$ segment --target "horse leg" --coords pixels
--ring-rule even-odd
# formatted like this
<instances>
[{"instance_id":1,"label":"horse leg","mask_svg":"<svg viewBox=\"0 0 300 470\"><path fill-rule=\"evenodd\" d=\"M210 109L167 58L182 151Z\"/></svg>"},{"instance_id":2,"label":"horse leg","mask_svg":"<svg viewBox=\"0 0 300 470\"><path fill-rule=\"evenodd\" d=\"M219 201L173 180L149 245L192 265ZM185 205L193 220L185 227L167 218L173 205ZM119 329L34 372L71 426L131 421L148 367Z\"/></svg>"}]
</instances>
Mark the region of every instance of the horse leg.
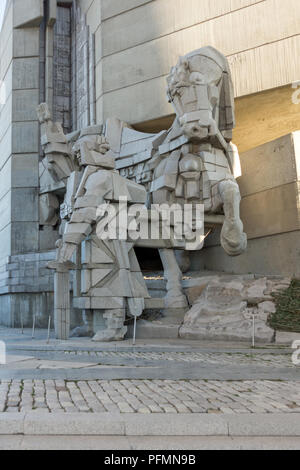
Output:
<instances>
[{"instance_id":1,"label":"horse leg","mask_svg":"<svg viewBox=\"0 0 300 470\"><path fill-rule=\"evenodd\" d=\"M175 253L173 249L160 249L159 252L162 262L164 270L164 274L167 280L167 294L165 298L165 307L170 308L180 308L188 306L186 296L184 295L181 283L182 277L182 273L178 265L176 258Z\"/></svg>"},{"instance_id":2,"label":"horse leg","mask_svg":"<svg viewBox=\"0 0 300 470\"><path fill-rule=\"evenodd\" d=\"M221 244L226 253L232 256L238 255L245 251L247 246L247 237L243 230L243 224L240 218L240 204L241 198L238 184L232 180L226 180L219 183L219 193L223 203L225 218L221 233Z\"/></svg>"}]
</instances>

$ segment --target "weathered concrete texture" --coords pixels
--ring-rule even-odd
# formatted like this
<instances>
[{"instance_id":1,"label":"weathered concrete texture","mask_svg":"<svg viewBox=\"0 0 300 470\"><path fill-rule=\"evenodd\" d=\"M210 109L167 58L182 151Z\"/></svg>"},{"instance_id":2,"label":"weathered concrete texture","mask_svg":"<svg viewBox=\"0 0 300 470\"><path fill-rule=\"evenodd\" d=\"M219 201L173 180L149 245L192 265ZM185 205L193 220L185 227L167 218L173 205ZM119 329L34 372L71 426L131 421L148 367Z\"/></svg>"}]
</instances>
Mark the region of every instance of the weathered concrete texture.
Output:
<instances>
[{"instance_id":1,"label":"weathered concrete texture","mask_svg":"<svg viewBox=\"0 0 300 470\"><path fill-rule=\"evenodd\" d=\"M272 280L265 278L253 279L241 276L213 276L198 280L198 285L203 289L198 298L193 302L193 306L185 316L183 324L179 331L180 337L191 339L212 339L245 340L250 342L254 332L255 341L269 343L275 340L274 331L267 324L268 316L276 311L274 300L272 294L288 287L291 279L283 279ZM187 293L189 298L189 281L185 281L187 288ZM256 322L253 326L253 316ZM194 297L195 292L191 291ZM196 280L192 280L194 285Z\"/></svg>"},{"instance_id":2,"label":"weathered concrete texture","mask_svg":"<svg viewBox=\"0 0 300 470\"><path fill-rule=\"evenodd\" d=\"M48 326L49 317L51 317L51 328L53 328L54 322L53 314L54 312L54 303L53 292L36 292L27 287L21 287L24 292L9 294L4 294L0 296L0 324L6 326L17 328L25 327L23 328L31 328L33 325L33 318L35 315L35 322L36 328L47 328ZM81 322L81 316L78 310L71 309L71 327L74 328ZM16 290L21 286L17 286L17 288L11 290Z\"/></svg>"},{"instance_id":3,"label":"weathered concrete texture","mask_svg":"<svg viewBox=\"0 0 300 470\"><path fill-rule=\"evenodd\" d=\"M189 272L182 282L183 289L190 306L190 311L182 311L172 317L166 310L162 310L161 315L152 317L152 321L139 321L137 325L137 338L173 338L177 337L196 340L214 340L245 341L251 344L253 332L253 314L255 318L255 342L270 343L275 341L274 331L266 325L267 317L276 310L272 294L288 287L290 282L290 278L273 277L269 278L250 275L233 275L203 271L201 273ZM278 344L292 344L295 335L287 334L278 335ZM155 285L162 288L164 284L161 279L147 281L151 287L151 292L156 292ZM129 327L129 338L132 333L132 326Z\"/></svg>"},{"instance_id":4,"label":"weathered concrete texture","mask_svg":"<svg viewBox=\"0 0 300 470\"><path fill-rule=\"evenodd\" d=\"M207 415L187 415L183 416L169 415L127 415L126 417L109 413L83 414L70 413L66 415L55 415L31 412L18 415L2 415L0 422L1 426L0 431L1 435L36 435L51 436L55 435L66 436L74 435L107 436L225 436L300 436L299 417L297 413L270 415L261 414L221 417L213 414Z\"/></svg>"},{"instance_id":5,"label":"weathered concrete texture","mask_svg":"<svg viewBox=\"0 0 300 470\"><path fill-rule=\"evenodd\" d=\"M6 105L0 107L0 140L2 197L0 201L1 219L0 239L1 243L1 257L37 251L39 247L39 212L38 195L39 177L38 173L39 131L35 109L39 99L39 56L40 52L39 27L44 15L43 2L36 0L15 0L10 2L0 37L1 48L0 55L0 80L5 79L7 95ZM51 279L48 273L42 272L45 266L37 253L26 257L2 259L0 278L0 313L1 323L9 325L21 323L21 312L23 316L24 325L32 323L32 315L41 316L43 311L48 312L51 308ZM3 126L5 117L7 125Z\"/></svg>"},{"instance_id":6,"label":"weathered concrete texture","mask_svg":"<svg viewBox=\"0 0 300 470\"><path fill-rule=\"evenodd\" d=\"M292 133L243 153L240 155L242 170L242 175L238 180L242 197L266 191L278 187L294 183L300 180L300 131Z\"/></svg>"},{"instance_id":7,"label":"weathered concrete texture","mask_svg":"<svg viewBox=\"0 0 300 470\"><path fill-rule=\"evenodd\" d=\"M174 339L179 337L179 328L180 324L175 325L169 324L163 324L161 320L155 321L150 321L141 320L137 322L136 332L136 336L140 339L145 339L150 338L157 339L164 338L169 339L173 338ZM133 338L133 325L129 325L127 336L129 338Z\"/></svg>"},{"instance_id":8,"label":"weathered concrete texture","mask_svg":"<svg viewBox=\"0 0 300 470\"><path fill-rule=\"evenodd\" d=\"M298 131L253 149L241 155L242 176L238 180L242 196L241 209L241 215L249 241L247 251L237 258L229 258L223 254L218 242L220 234L216 231L209 236L206 241L206 248L192 260L193 267L197 269L197 263L201 261L207 269L238 273L245 273L299 276L300 272L300 189L299 185L300 173L300 135Z\"/></svg>"},{"instance_id":9,"label":"weathered concrete texture","mask_svg":"<svg viewBox=\"0 0 300 470\"><path fill-rule=\"evenodd\" d=\"M287 276L300 277L300 267L298 262L300 250L300 242L299 231L250 240L248 243L247 252L241 255L237 258L229 258L220 246L208 246L200 253L196 254L192 261L192 269L196 269L204 265L206 269L217 271L222 271L230 273L241 274L248 272L263 275L278 275L278 273Z\"/></svg>"},{"instance_id":10,"label":"weathered concrete texture","mask_svg":"<svg viewBox=\"0 0 300 470\"><path fill-rule=\"evenodd\" d=\"M135 8L150 2L153 0L124 0L120 3L116 3L112 2L109 0L102 0L101 5L101 16L103 20L119 15L129 10L131 10ZM97 0L96 2L94 1L97 5ZM85 4L84 0L83 1Z\"/></svg>"},{"instance_id":11,"label":"weathered concrete texture","mask_svg":"<svg viewBox=\"0 0 300 470\"><path fill-rule=\"evenodd\" d=\"M256 94L246 96L235 100L237 122L237 126L234 132L234 141L242 153L246 152L261 145L286 135L291 132L299 130L298 109L298 105L300 94L299 85L293 85L298 87L293 89L289 83L288 85L274 89L270 89Z\"/></svg>"},{"instance_id":12,"label":"weathered concrete texture","mask_svg":"<svg viewBox=\"0 0 300 470\"><path fill-rule=\"evenodd\" d=\"M23 255L14 255L2 260L0 271L0 324L6 326L25 327L31 327L33 322L33 316L36 315L36 326L39 328L47 327L49 316L53 317L53 293L54 289L53 280L53 274L51 270L47 269L47 263L55 258L55 251L40 253L30 253ZM71 320L73 328L80 322L79 312L71 310Z\"/></svg>"},{"instance_id":13,"label":"weathered concrete texture","mask_svg":"<svg viewBox=\"0 0 300 470\"><path fill-rule=\"evenodd\" d=\"M42 327L46 328L48 323L47 317L53 316L53 293L49 292L39 293L18 293L2 295L0 297L0 324L6 326L12 326L16 328L21 328L22 324L26 327L32 327L33 323L33 317L36 316L36 327L38 328Z\"/></svg>"},{"instance_id":14,"label":"weathered concrete texture","mask_svg":"<svg viewBox=\"0 0 300 470\"><path fill-rule=\"evenodd\" d=\"M39 0L14 0L14 28L23 28L35 26L39 26L43 18L44 12L43 3Z\"/></svg>"},{"instance_id":15,"label":"weathered concrete texture","mask_svg":"<svg viewBox=\"0 0 300 470\"><path fill-rule=\"evenodd\" d=\"M245 221L245 228L249 238L255 238L300 230L300 145L300 132L296 132L247 152L241 156L242 176L239 180L242 195L241 214Z\"/></svg>"},{"instance_id":16,"label":"weathered concrete texture","mask_svg":"<svg viewBox=\"0 0 300 470\"><path fill-rule=\"evenodd\" d=\"M58 6L57 11L57 20L54 29L54 40L53 47L54 51L53 64L53 77L54 81L53 86L53 114L55 122L57 121L61 123L66 133L71 132L71 48L71 9L67 7Z\"/></svg>"},{"instance_id":17,"label":"weathered concrete texture","mask_svg":"<svg viewBox=\"0 0 300 470\"><path fill-rule=\"evenodd\" d=\"M1 135L0 144L0 152L3 159L2 163L5 167L2 182L6 190L0 202L1 211L5 214L3 221L6 223L1 227L2 255L7 255L38 250L38 205L37 200L38 174L38 155L39 147L37 118L34 112L35 104L39 99L39 23L43 17L43 6L40 1L31 0L21 1L17 0L10 3L1 34L1 45L6 45L1 51L1 67L0 80L4 78L6 83L7 99L5 106L0 109L1 131L5 133ZM2 124L2 117L6 117L6 121L10 126L8 130ZM11 48L8 43L7 37L11 38Z\"/></svg>"},{"instance_id":18,"label":"weathered concrete texture","mask_svg":"<svg viewBox=\"0 0 300 470\"><path fill-rule=\"evenodd\" d=\"M184 450L277 450L298 450L300 446L300 437L226 437L212 436L208 437L190 436L132 436L128 437L122 436L64 436L64 440L59 436L0 436L0 449L7 450L118 450L161 450L165 451Z\"/></svg>"},{"instance_id":19,"label":"weathered concrete texture","mask_svg":"<svg viewBox=\"0 0 300 470\"><path fill-rule=\"evenodd\" d=\"M71 41L72 47L71 51L72 59L72 81L71 85L72 89L72 126L73 130L82 128L96 123L95 108L95 75L94 68L95 62L94 31L90 32L86 20L86 16L84 12L87 6L87 2L83 2L78 8L73 9L72 13L71 34ZM97 17L93 10L93 15L89 15L90 21L94 22ZM99 22L100 25L100 6L97 7Z\"/></svg>"},{"instance_id":20,"label":"weathered concrete texture","mask_svg":"<svg viewBox=\"0 0 300 470\"><path fill-rule=\"evenodd\" d=\"M297 0L292 0L288 11L279 0L273 0L269 2L258 2L254 0L240 0L233 3L227 0L220 3L204 0L201 4L196 0L191 0L188 7L178 0L142 1L122 2L122 6L112 6L109 1L102 3L102 18L96 31L96 54L98 65L97 98L98 121L103 122L110 114L110 102L114 113L129 123L138 123L165 117L172 113L171 107L162 100L164 93L164 77L178 55L182 55L202 45L209 44L221 50L229 58L233 73L236 97L243 96L282 86L298 80L299 71L286 63L292 63L299 43L299 26L295 18L298 17L299 5ZM133 102L138 95L143 106L128 106L128 101ZM87 13L95 8L96 2L90 1L86 7ZM95 31L95 15L92 19L88 17L88 22ZM260 25L257 34L253 35L253 22ZM285 117L288 121L293 111L291 107ZM152 56L157 57L156 64L152 65ZM277 107L273 109L279 117L280 111ZM127 9L126 3L130 3L131 8ZM235 30L235 35L227 33Z\"/></svg>"}]
</instances>

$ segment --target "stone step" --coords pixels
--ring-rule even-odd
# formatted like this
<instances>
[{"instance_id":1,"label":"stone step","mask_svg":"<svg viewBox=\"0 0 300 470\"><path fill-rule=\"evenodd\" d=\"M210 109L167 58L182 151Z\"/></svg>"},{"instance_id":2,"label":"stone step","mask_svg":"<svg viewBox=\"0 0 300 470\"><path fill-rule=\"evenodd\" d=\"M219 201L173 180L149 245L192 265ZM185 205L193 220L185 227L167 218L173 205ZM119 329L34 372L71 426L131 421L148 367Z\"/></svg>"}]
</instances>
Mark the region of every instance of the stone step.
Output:
<instances>
[{"instance_id":1,"label":"stone step","mask_svg":"<svg viewBox=\"0 0 300 470\"><path fill-rule=\"evenodd\" d=\"M146 299L145 300L145 308L146 310L157 309L163 309L164 307L164 299L162 298L158 298L152 297L154 298Z\"/></svg>"},{"instance_id":2,"label":"stone step","mask_svg":"<svg viewBox=\"0 0 300 470\"><path fill-rule=\"evenodd\" d=\"M179 329L180 325L169 325L156 322L151 322L144 320L139 320L137 323L136 338L139 339L175 339L179 337ZM133 336L133 324L128 326L128 331L126 337L131 339Z\"/></svg>"},{"instance_id":3,"label":"stone step","mask_svg":"<svg viewBox=\"0 0 300 470\"><path fill-rule=\"evenodd\" d=\"M163 299L166 295L166 291L164 290L148 289L148 292L152 299L153 298L158 298Z\"/></svg>"},{"instance_id":4,"label":"stone step","mask_svg":"<svg viewBox=\"0 0 300 470\"><path fill-rule=\"evenodd\" d=\"M163 299L166 295L166 280L161 278L160 273L154 273L150 276L146 274L145 277L147 278L145 279L147 288L150 296L153 298L159 299ZM145 307L148 308L163 308L163 306L161 307Z\"/></svg>"}]
</instances>

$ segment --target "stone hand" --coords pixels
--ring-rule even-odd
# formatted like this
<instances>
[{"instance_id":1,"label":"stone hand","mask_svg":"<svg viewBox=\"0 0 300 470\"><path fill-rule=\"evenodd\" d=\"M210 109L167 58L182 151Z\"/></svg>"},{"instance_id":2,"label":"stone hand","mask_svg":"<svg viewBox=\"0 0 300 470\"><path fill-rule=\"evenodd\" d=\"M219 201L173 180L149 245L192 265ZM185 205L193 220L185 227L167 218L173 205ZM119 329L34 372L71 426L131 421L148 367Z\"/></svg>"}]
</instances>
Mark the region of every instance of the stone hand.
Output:
<instances>
[{"instance_id":1,"label":"stone hand","mask_svg":"<svg viewBox=\"0 0 300 470\"><path fill-rule=\"evenodd\" d=\"M61 239L59 244L57 254L57 260L60 264L64 264L68 262L71 258L76 247L76 245L69 243L66 242L62 243Z\"/></svg>"}]
</instances>

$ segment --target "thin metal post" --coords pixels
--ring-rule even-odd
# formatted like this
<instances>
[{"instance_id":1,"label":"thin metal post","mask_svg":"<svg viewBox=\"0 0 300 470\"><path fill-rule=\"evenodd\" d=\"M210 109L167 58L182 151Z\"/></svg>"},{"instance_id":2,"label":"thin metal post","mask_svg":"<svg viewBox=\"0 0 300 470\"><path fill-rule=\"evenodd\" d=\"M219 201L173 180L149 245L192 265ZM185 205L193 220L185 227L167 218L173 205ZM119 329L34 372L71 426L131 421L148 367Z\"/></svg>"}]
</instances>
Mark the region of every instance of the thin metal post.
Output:
<instances>
[{"instance_id":1,"label":"thin metal post","mask_svg":"<svg viewBox=\"0 0 300 470\"><path fill-rule=\"evenodd\" d=\"M252 315L252 346L254 349L255 345L255 315Z\"/></svg>"},{"instance_id":2,"label":"thin metal post","mask_svg":"<svg viewBox=\"0 0 300 470\"><path fill-rule=\"evenodd\" d=\"M134 325L133 340L133 345L137 344L136 343L136 328L137 318L135 314L134 319Z\"/></svg>"},{"instance_id":3,"label":"thin metal post","mask_svg":"<svg viewBox=\"0 0 300 470\"><path fill-rule=\"evenodd\" d=\"M34 314L33 318L33 322L32 333L32 339L34 339L35 329L35 321L36 319Z\"/></svg>"},{"instance_id":4,"label":"thin metal post","mask_svg":"<svg viewBox=\"0 0 300 470\"><path fill-rule=\"evenodd\" d=\"M47 339L47 343L48 345L50 340L50 336L51 320L51 316L49 316L48 323L48 330Z\"/></svg>"}]
</instances>

